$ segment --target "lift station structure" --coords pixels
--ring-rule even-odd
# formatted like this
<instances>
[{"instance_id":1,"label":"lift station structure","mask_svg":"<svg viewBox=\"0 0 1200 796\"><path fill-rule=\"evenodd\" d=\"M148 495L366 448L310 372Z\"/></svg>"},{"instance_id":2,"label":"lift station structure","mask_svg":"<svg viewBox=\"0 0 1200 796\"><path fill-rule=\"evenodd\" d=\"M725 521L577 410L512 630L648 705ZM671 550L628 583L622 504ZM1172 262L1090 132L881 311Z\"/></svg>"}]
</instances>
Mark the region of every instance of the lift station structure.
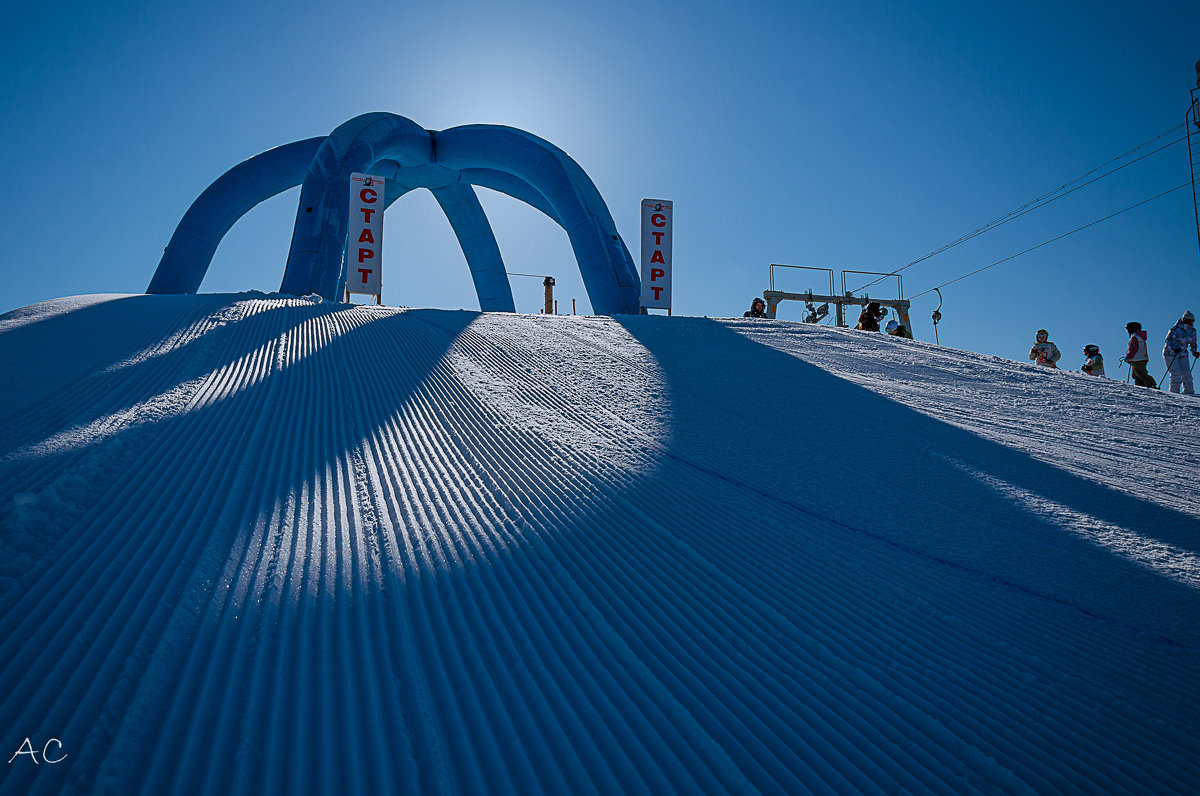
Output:
<instances>
[{"instance_id":1,"label":"lift station structure","mask_svg":"<svg viewBox=\"0 0 1200 796\"><path fill-rule=\"evenodd\" d=\"M912 327L909 317L910 301L903 298L902 277L898 274L847 270L840 272L842 293L835 295L835 270L817 267L779 264L770 264L770 288L762 293L766 303L768 317L775 318L779 304L785 300L805 301L806 311L802 321L809 323L818 323L828 316L832 306L837 327L847 327L846 306L862 306L875 302L896 312L899 323L912 332ZM816 294L811 288L803 292L788 292L775 290L775 271L778 267L816 272L828 275L829 285L827 294ZM865 293L859 297L856 293L881 281L896 278L896 298L874 298ZM847 275L874 277L868 284L855 290L847 290Z\"/></svg>"}]
</instances>

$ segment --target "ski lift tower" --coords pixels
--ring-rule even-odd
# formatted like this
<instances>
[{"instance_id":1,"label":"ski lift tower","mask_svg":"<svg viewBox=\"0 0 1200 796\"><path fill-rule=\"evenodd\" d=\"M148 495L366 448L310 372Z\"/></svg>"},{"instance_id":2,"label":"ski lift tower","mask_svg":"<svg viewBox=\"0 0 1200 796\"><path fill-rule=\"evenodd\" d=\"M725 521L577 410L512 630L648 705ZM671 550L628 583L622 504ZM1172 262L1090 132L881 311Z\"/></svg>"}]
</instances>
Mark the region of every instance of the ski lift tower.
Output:
<instances>
[{"instance_id":1,"label":"ski lift tower","mask_svg":"<svg viewBox=\"0 0 1200 796\"><path fill-rule=\"evenodd\" d=\"M1194 210L1196 221L1198 247L1200 244L1200 196L1198 192L1197 183L1200 176L1200 61L1196 62L1196 87L1191 90L1191 102L1185 117L1189 154L1191 183L1193 190Z\"/></svg>"},{"instance_id":2,"label":"ski lift tower","mask_svg":"<svg viewBox=\"0 0 1200 796\"><path fill-rule=\"evenodd\" d=\"M899 274L856 271L841 271L842 294L834 295L835 272L831 269L781 264L770 264L770 289L762 293L767 306L768 317L775 318L778 306L783 300L797 300L805 302L807 311L803 320L807 323L816 323L828 316L831 304L834 308L836 327L847 327L846 306L864 306L872 301L896 311L900 322L912 333L912 327L909 317L910 301L903 299L902 278ZM828 273L829 285L828 295L815 294L812 289L800 293L779 291L775 289L775 268L787 268ZM862 288L851 291L846 289L846 274L877 277L866 288L885 279L895 278L897 282L897 299L872 298L865 293L861 296L856 295ZM816 302L822 302L821 306L816 306Z\"/></svg>"}]
</instances>

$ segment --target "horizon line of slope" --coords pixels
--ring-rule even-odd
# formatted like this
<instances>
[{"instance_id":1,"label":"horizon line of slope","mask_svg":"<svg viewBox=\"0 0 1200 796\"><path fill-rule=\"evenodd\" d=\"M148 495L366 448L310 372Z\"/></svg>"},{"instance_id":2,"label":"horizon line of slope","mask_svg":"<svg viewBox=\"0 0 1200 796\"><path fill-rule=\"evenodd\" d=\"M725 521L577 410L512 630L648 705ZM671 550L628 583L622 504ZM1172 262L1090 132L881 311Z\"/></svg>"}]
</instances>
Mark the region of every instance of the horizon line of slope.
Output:
<instances>
[{"instance_id":1,"label":"horizon line of slope","mask_svg":"<svg viewBox=\"0 0 1200 796\"><path fill-rule=\"evenodd\" d=\"M7 768L0 793L109 790L114 792L721 791L1144 791L1181 786L1195 778L1196 509L1177 489L1191 455L1180 436L1197 418L1191 402L1007 365L971 375L952 355L927 346L793 324L658 318L571 318L369 308L263 297L153 297L159 301L101 301L37 322L45 348L93 359L6 417L0 476L0 537L22 563L0 595L0 724L8 733L57 732L70 746L69 768ZM1131 427L1127 436L1078 444L1066 433L1026 435L1023 412L1063 419L1090 401ZM1120 473L1146 461L1145 442L1159 444L1158 461L1135 491ZM105 321L85 351L60 336L84 323Z\"/></svg>"}]
</instances>

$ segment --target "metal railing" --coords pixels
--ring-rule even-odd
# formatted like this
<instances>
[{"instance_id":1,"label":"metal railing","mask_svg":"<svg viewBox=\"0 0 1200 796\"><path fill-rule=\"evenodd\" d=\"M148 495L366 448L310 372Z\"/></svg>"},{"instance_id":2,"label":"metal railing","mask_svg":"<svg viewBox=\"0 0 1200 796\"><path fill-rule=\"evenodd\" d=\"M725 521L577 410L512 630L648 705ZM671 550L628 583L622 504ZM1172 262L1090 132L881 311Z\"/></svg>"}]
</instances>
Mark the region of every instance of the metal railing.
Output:
<instances>
[{"instance_id":1,"label":"metal railing","mask_svg":"<svg viewBox=\"0 0 1200 796\"><path fill-rule=\"evenodd\" d=\"M834 270L826 268L807 266L780 264L771 264L769 269L770 283L770 290L775 291L775 268L785 268L820 272L827 273L829 278L829 292L831 295L834 291Z\"/></svg>"},{"instance_id":2,"label":"metal railing","mask_svg":"<svg viewBox=\"0 0 1200 796\"><path fill-rule=\"evenodd\" d=\"M842 272L842 293L849 296L854 294L881 281L885 278L895 277L897 281L897 300L903 299L902 276L896 273L885 273L848 270ZM880 278L852 291L846 289L846 274L855 274L863 276L874 276Z\"/></svg>"}]
</instances>

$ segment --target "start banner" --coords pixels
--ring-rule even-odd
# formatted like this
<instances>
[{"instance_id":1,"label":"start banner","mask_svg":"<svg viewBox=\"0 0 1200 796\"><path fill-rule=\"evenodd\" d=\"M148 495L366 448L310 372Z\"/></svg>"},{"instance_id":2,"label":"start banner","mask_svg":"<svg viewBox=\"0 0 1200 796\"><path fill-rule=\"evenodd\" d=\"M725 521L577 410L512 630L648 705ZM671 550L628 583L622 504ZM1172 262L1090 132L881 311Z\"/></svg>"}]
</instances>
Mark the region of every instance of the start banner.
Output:
<instances>
[{"instance_id":1,"label":"start banner","mask_svg":"<svg viewBox=\"0 0 1200 796\"><path fill-rule=\"evenodd\" d=\"M347 266L347 292L381 296L381 280L383 211L385 196L385 178L354 172L350 179L350 211L346 258Z\"/></svg>"},{"instance_id":2,"label":"start banner","mask_svg":"<svg viewBox=\"0 0 1200 796\"><path fill-rule=\"evenodd\" d=\"M669 311L671 307L673 206L670 200L643 199L641 218L641 303L644 308L665 309Z\"/></svg>"}]
</instances>

